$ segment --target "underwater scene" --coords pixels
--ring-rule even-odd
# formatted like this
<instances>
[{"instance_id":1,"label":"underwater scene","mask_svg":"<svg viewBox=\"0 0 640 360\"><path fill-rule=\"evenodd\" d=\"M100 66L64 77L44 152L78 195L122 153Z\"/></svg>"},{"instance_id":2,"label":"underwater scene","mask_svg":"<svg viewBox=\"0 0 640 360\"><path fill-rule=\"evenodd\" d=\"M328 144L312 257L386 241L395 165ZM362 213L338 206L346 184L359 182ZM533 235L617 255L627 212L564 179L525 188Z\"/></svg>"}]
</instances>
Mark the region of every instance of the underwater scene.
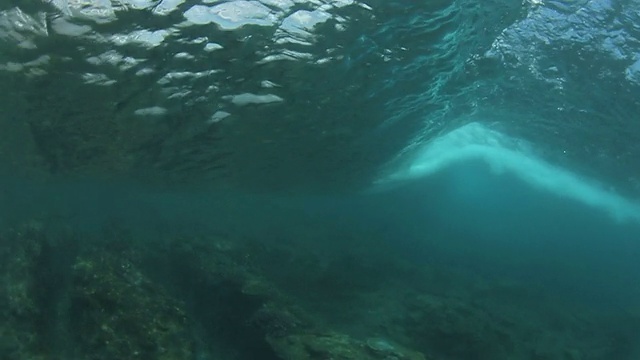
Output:
<instances>
[{"instance_id":1,"label":"underwater scene","mask_svg":"<svg viewBox=\"0 0 640 360\"><path fill-rule=\"evenodd\" d=\"M640 360L640 1L627 0L0 0L0 360Z\"/></svg>"}]
</instances>

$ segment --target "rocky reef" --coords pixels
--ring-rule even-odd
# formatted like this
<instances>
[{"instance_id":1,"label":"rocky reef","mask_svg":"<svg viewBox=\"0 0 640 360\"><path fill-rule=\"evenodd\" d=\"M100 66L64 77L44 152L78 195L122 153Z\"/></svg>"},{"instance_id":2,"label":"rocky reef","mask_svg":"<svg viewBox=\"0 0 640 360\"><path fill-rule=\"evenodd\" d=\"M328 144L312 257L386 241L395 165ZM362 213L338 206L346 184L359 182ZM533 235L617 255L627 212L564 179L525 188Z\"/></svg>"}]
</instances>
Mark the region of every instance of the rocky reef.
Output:
<instances>
[{"instance_id":1,"label":"rocky reef","mask_svg":"<svg viewBox=\"0 0 640 360\"><path fill-rule=\"evenodd\" d=\"M126 232L110 228L101 235L85 236L70 231L52 230L35 222L2 233L0 242L0 358L9 360L30 359L153 359L168 360L187 359L338 360L554 359L629 359L633 351L633 337L640 332L640 317L630 314L614 327L611 318L547 301L517 285L474 284L449 274L446 281L439 280L432 269L413 267L402 262L369 265L352 258L321 259L300 249L222 236L200 237L170 237L152 242L137 240Z\"/></svg>"},{"instance_id":2,"label":"rocky reef","mask_svg":"<svg viewBox=\"0 0 640 360\"><path fill-rule=\"evenodd\" d=\"M399 347L383 350L323 326L261 275L248 258L247 249L223 239L174 239L164 242L162 246L147 248L133 241L81 241L72 234L49 236L41 226L32 224L3 235L1 302L3 311L2 316L0 354L3 359L50 359L54 353L56 358L113 359L286 359L425 359L419 354Z\"/></svg>"}]
</instances>

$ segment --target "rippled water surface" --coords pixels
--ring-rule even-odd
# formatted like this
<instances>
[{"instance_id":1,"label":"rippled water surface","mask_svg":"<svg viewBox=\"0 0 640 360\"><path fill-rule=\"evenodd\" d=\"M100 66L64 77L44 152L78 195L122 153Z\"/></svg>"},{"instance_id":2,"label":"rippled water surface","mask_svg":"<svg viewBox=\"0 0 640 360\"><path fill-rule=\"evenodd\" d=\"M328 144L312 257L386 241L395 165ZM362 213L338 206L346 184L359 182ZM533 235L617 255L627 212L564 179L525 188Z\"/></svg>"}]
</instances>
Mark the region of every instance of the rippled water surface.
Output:
<instances>
[{"instance_id":1,"label":"rippled water surface","mask_svg":"<svg viewBox=\"0 0 640 360\"><path fill-rule=\"evenodd\" d=\"M384 165L410 144L422 143L472 121L481 122L495 130L531 143L544 157L601 180L624 192L637 193L638 95L640 78L637 1L492 1L481 3L462 1L291 1L55 1L4 2L0 15L0 77L8 90L2 94L4 140L1 147L5 164L53 173L93 173L150 178L163 183L197 180L272 190L322 188L338 189L370 183Z\"/></svg>"}]
</instances>

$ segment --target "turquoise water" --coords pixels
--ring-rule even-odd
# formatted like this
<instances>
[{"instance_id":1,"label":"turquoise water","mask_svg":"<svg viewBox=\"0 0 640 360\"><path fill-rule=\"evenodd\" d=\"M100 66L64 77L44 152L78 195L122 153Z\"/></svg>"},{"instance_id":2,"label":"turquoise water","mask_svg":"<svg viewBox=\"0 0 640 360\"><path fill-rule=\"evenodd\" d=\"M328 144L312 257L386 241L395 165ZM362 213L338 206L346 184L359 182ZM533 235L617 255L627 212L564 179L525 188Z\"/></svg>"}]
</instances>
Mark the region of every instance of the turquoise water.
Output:
<instances>
[{"instance_id":1,"label":"turquoise water","mask_svg":"<svg viewBox=\"0 0 640 360\"><path fill-rule=\"evenodd\" d=\"M0 199L0 359L430 359L439 360L518 359L636 359L640 357L640 242L640 125L640 4L636 1L495 1L209 0L3 1L0 6Z\"/></svg>"}]
</instances>

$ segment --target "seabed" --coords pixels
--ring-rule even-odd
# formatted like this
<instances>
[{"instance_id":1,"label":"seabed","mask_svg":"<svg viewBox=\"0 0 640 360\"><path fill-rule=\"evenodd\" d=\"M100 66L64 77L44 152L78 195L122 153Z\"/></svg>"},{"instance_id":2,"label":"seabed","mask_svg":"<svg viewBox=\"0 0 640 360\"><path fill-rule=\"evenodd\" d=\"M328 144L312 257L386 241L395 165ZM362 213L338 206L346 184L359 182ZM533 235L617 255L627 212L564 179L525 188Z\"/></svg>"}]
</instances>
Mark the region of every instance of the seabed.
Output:
<instances>
[{"instance_id":1,"label":"seabed","mask_svg":"<svg viewBox=\"0 0 640 360\"><path fill-rule=\"evenodd\" d=\"M622 359L633 349L640 326L640 314L611 315L554 299L534 289L511 282L489 281L426 264L420 266L387 256L349 252L329 257L295 244L275 244L253 239L236 239L226 236L170 236L150 242L138 240L127 230L113 223L97 235L85 236L71 230L51 229L37 220L3 233L0 242L0 359L106 359L227 359L231 360L260 359L364 359L369 360L484 359Z\"/></svg>"}]
</instances>

